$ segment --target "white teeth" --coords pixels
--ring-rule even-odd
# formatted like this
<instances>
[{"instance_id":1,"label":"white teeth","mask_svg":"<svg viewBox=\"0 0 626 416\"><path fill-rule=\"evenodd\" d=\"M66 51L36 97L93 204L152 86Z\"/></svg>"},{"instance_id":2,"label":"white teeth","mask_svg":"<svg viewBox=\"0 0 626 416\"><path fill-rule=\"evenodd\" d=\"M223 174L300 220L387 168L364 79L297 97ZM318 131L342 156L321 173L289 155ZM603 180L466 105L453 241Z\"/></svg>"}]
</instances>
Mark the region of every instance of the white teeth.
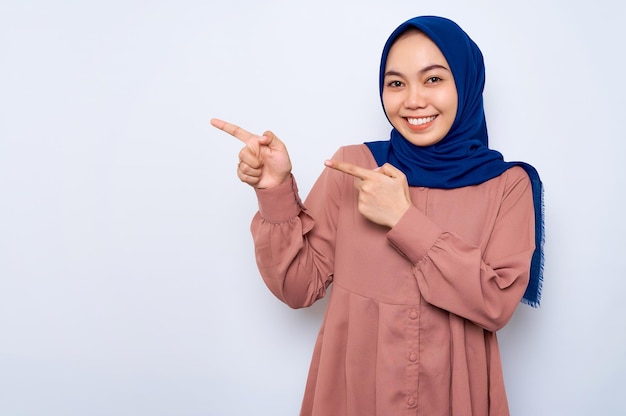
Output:
<instances>
[{"instance_id":1,"label":"white teeth","mask_svg":"<svg viewBox=\"0 0 626 416\"><path fill-rule=\"evenodd\" d=\"M432 117L418 118L407 118L409 124L414 125L421 125L430 122L434 120L436 116L430 116Z\"/></svg>"}]
</instances>

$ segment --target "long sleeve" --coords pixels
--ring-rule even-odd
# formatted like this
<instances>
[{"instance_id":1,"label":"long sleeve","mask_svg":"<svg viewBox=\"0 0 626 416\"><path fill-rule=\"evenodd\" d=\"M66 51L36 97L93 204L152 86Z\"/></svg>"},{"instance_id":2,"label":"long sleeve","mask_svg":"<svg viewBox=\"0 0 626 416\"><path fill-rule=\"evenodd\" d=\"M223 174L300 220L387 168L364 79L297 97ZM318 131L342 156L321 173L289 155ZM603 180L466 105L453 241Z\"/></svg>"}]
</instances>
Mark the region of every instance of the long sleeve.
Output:
<instances>
[{"instance_id":1,"label":"long sleeve","mask_svg":"<svg viewBox=\"0 0 626 416\"><path fill-rule=\"evenodd\" d=\"M469 243L456 233L447 231L430 219L416 207L412 207L401 220L388 234L388 239L413 265L413 271L422 295L427 302L465 318L490 331L496 331L507 323L520 301L528 282L530 261L534 248L534 221L531 188L527 175L520 169L514 168L506 172L502 187L489 196L500 199L493 224L488 224L492 228L483 241ZM457 201L462 207L464 201ZM465 215L466 220L472 217Z\"/></svg>"},{"instance_id":2,"label":"long sleeve","mask_svg":"<svg viewBox=\"0 0 626 416\"><path fill-rule=\"evenodd\" d=\"M265 283L274 295L292 308L307 307L325 295L328 286L332 280L332 265L334 253L334 229L332 219L336 210L336 204L319 203L327 213L319 215L315 222L300 200L295 179L292 175L291 180L273 188L256 191L259 204L259 211L252 220L251 229L254 241L257 265ZM318 180L311 193L323 198L326 192L320 188L326 188L327 175L323 174Z\"/></svg>"}]
</instances>

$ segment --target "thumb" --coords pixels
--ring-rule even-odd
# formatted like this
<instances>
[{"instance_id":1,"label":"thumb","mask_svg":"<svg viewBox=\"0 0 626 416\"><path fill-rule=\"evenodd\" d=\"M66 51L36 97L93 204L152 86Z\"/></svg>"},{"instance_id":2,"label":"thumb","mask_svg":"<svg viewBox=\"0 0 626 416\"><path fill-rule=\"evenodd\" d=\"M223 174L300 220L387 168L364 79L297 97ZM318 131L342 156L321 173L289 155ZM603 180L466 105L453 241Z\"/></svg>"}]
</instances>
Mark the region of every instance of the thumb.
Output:
<instances>
[{"instance_id":1,"label":"thumb","mask_svg":"<svg viewBox=\"0 0 626 416\"><path fill-rule=\"evenodd\" d=\"M388 163L386 163L377 169L379 172L384 174L389 177L394 178L400 178L404 176L404 173L400 170L398 169L394 166Z\"/></svg>"},{"instance_id":2,"label":"thumb","mask_svg":"<svg viewBox=\"0 0 626 416\"><path fill-rule=\"evenodd\" d=\"M275 134L268 130L268 131L263 132L263 136L259 141L259 143L266 145L264 146L269 146L277 139L278 139Z\"/></svg>"},{"instance_id":3,"label":"thumb","mask_svg":"<svg viewBox=\"0 0 626 416\"><path fill-rule=\"evenodd\" d=\"M278 137L271 131L265 131L259 141L260 144L263 145L270 147L276 147L281 145L282 143Z\"/></svg>"}]
</instances>

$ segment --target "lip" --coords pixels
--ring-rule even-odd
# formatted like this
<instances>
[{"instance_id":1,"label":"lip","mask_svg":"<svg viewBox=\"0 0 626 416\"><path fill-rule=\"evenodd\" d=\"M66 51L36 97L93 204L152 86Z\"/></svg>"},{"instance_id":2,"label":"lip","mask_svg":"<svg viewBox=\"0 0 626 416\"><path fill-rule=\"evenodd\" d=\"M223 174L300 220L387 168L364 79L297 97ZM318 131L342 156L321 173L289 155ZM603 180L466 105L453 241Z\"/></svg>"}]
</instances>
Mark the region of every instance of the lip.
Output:
<instances>
[{"instance_id":1,"label":"lip","mask_svg":"<svg viewBox=\"0 0 626 416\"><path fill-rule=\"evenodd\" d=\"M422 118L431 117L433 116L411 117L404 117L406 125L409 129L413 131L418 132L428 129L437 119L439 115L435 115L433 120L430 121L426 123L419 125L414 125L409 123L408 118Z\"/></svg>"}]
</instances>

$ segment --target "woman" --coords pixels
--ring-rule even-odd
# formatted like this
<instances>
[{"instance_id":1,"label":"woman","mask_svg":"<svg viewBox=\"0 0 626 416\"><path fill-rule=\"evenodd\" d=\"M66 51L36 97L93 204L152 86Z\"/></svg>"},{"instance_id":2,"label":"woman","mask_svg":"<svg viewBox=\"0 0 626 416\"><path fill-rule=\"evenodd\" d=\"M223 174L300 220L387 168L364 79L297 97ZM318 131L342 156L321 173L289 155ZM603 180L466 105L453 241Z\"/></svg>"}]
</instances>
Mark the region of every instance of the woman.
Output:
<instances>
[{"instance_id":1,"label":"woman","mask_svg":"<svg viewBox=\"0 0 626 416\"><path fill-rule=\"evenodd\" d=\"M259 137L222 120L212 120L212 124L247 143L240 153L239 178L255 188L260 206L251 226L259 269L268 287L278 298L294 308L305 307L324 296L331 282L333 289L315 347L301 411L301 415L507 415L508 408L495 332L507 323L521 299L534 306L539 304L542 259L541 181L530 164L504 162L500 154L488 148L486 123L483 110L484 64L479 48L453 21L435 16L416 17L400 25L387 40L381 60L380 87L382 104L393 129L389 140L340 148L313 187L304 204L300 200L285 145L270 131Z\"/></svg>"}]
</instances>

